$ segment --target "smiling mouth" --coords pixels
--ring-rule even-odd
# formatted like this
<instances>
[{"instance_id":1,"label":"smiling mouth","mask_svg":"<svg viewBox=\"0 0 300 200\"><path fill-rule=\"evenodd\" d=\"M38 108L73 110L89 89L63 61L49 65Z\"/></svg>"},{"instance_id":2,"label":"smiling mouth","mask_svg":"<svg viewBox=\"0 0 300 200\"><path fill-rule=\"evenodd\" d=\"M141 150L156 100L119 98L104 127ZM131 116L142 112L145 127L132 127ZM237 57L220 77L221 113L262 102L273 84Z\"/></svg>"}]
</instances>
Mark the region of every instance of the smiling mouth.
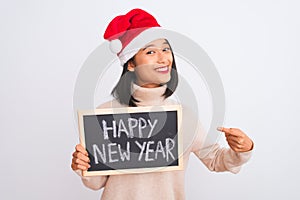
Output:
<instances>
[{"instance_id":1,"label":"smiling mouth","mask_svg":"<svg viewBox=\"0 0 300 200\"><path fill-rule=\"evenodd\" d=\"M166 73L169 71L169 67L168 66L165 66L161 67L154 69L159 72Z\"/></svg>"}]
</instances>

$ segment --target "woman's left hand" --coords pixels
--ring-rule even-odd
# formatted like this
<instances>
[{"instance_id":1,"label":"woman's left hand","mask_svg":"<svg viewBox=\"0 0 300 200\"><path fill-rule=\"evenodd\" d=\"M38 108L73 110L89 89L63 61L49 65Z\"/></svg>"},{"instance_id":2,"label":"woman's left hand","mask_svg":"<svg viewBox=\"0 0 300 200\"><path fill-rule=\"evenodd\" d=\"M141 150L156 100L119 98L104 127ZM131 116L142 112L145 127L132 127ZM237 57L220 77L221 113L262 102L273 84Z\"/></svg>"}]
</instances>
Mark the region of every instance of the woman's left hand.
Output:
<instances>
[{"instance_id":1,"label":"woman's left hand","mask_svg":"<svg viewBox=\"0 0 300 200\"><path fill-rule=\"evenodd\" d=\"M244 132L237 128L232 128L218 127L217 130L225 133L225 135L227 142L230 147L230 148L236 152L245 152L249 151L253 149L253 142Z\"/></svg>"}]
</instances>

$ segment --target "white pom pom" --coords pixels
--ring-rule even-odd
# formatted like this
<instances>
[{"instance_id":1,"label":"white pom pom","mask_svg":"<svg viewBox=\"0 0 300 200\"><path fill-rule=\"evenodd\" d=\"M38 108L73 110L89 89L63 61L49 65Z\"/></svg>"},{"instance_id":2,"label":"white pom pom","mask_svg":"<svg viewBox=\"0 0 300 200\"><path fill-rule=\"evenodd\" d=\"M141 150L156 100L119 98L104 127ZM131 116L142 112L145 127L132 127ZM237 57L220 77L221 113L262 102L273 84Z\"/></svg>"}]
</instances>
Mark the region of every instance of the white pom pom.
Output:
<instances>
[{"instance_id":1,"label":"white pom pom","mask_svg":"<svg viewBox=\"0 0 300 200\"><path fill-rule=\"evenodd\" d=\"M122 48L122 44L120 40L118 39L113 39L115 40L111 40L109 46L111 51L116 54L120 52Z\"/></svg>"}]
</instances>

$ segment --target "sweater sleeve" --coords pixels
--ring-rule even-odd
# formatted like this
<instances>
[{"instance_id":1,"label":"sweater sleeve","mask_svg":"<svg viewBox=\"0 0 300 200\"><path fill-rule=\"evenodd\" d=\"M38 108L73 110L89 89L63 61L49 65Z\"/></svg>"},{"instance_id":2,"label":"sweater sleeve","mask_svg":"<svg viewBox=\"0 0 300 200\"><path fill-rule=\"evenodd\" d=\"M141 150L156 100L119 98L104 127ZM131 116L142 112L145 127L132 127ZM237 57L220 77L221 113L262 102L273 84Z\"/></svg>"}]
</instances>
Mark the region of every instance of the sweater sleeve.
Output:
<instances>
[{"instance_id":1,"label":"sweater sleeve","mask_svg":"<svg viewBox=\"0 0 300 200\"><path fill-rule=\"evenodd\" d=\"M201 149L194 152L197 157L203 162L210 171L214 171L218 172L229 171L235 174L239 172L241 168L241 166L247 162L250 158L252 153L252 150L247 152L236 152L229 148L221 148L218 144L214 144L212 145L211 145Z\"/></svg>"},{"instance_id":2,"label":"sweater sleeve","mask_svg":"<svg viewBox=\"0 0 300 200\"><path fill-rule=\"evenodd\" d=\"M105 185L109 176L82 176L82 172L81 170L77 170L74 172L80 176L82 181L85 186L93 190L98 190L104 187L105 187Z\"/></svg>"}]
</instances>

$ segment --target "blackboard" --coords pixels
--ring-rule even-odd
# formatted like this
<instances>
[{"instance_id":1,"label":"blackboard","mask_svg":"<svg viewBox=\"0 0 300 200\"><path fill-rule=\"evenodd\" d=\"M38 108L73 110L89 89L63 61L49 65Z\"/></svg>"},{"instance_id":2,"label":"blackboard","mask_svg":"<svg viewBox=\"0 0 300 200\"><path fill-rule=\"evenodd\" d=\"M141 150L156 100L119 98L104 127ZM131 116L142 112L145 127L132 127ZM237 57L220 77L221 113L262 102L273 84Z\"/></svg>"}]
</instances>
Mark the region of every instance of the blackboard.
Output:
<instances>
[{"instance_id":1,"label":"blackboard","mask_svg":"<svg viewBox=\"0 0 300 200\"><path fill-rule=\"evenodd\" d=\"M178 105L170 105L172 106L148 107L134 107L106 109L98 109L87 111L78 111L80 142L86 149L89 155L91 167L87 171L83 171L83 176L120 174L129 173L143 173L160 171L183 170L182 155L182 143L180 127L181 121L181 107Z\"/></svg>"}]
</instances>

